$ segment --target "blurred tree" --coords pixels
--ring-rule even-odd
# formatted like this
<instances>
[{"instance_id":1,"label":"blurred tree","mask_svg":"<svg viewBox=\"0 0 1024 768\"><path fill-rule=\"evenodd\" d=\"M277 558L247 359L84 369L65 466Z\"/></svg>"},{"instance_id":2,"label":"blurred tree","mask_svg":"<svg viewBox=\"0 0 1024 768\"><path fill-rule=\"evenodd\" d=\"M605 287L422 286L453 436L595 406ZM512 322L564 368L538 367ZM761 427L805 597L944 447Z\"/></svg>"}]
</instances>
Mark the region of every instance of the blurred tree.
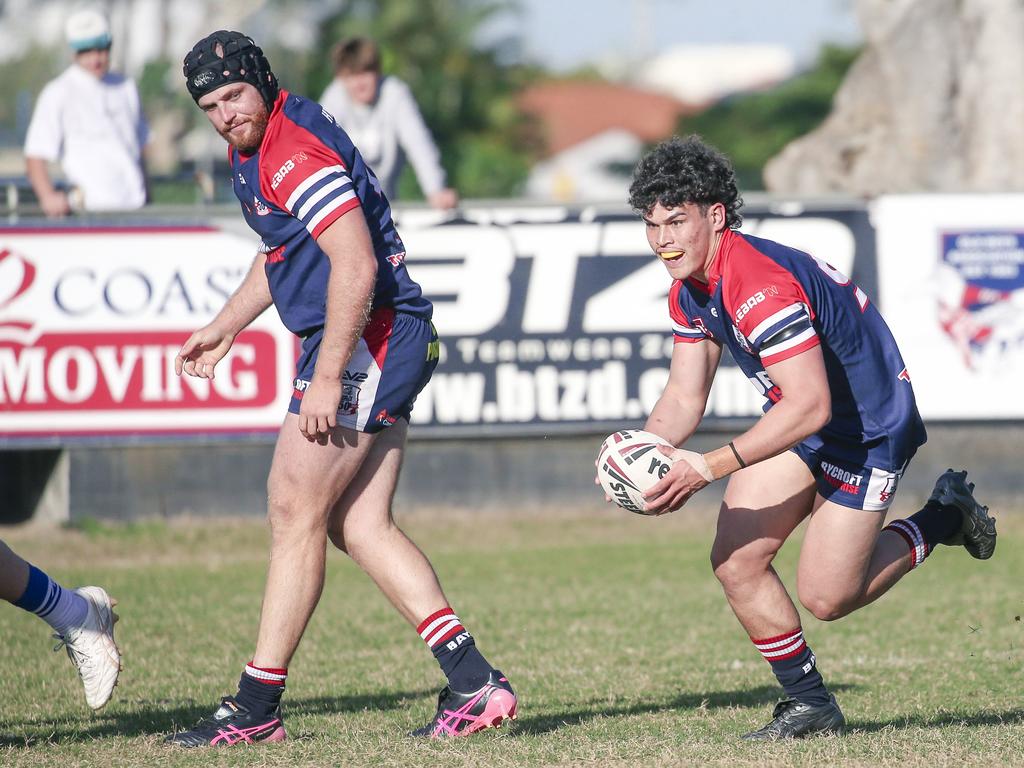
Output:
<instances>
[{"instance_id":1,"label":"blurred tree","mask_svg":"<svg viewBox=\"0 0 1024 768\"><path fill-rule=\"evenodd\" d=\"M849 67L860 52L860 48L847 48L829 45L823 48L811 69L767 91L737 95L726 99L701 113L681 119L678 128L680 134L698 133L732 159L741 188L750 190L763 189L762 169L766 162L792 140L807 133L818 126L830 112L833 97Z\"/></svg>"},{"instance_id":2,"label":"blurred tree","mask_svg":"<svg viewBox=\"0 0 1024 768\"><path fill-rule=\"evenodd\" d=\"M515 57L517 41L508 37L481 42L481 31L499 15L519 12L519 0L420 0L414 4L403 0L352 0L321 22L319 43L307 57L305 92L316 99L333 77L329 51L343 36L366 35L376 39L383 52L383 71L407 81L439 146L449 181L465 197L497 197L517 194L525 180L537 147L535 127L518 112L513 99L534 72L526 68L505 63ZM408 166L400 184L400 196L406 199L422 197Z\"/></svg>"},{"instance_id":3,"label":"blurred tree","mask_svg":"<svg viewBox=\"0 0 1024 768\"><path fill-rule=\"evenodd\" d=\"M34 104L45 84L67 66L69 58L62 49L31 46L20 58L5 62L3 66L4 77L0 77L0 142L5 146L22 146Z\"/></svg>"}]
</instances>

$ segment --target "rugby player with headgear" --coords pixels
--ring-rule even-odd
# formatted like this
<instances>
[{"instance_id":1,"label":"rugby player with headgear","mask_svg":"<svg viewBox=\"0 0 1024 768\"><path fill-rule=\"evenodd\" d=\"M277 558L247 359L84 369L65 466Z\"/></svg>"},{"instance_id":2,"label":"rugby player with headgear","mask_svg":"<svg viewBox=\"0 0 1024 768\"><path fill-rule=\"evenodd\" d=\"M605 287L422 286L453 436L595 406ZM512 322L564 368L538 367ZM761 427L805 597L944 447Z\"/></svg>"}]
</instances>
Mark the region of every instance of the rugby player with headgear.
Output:
<instances>
[{"instance_id":1,"label":"rugby player with headgear","mask_svg":"<svg viewBox=\"0 0 1024 768\"><path fill-rule=\"evenodd\" d=\"M901 353L881 314L864 292L820 257L739 232L741 201L730 161L695 136L663 142L638 163L630 189L630 205L641 215L650 246L672 279L668 307L676 337L667 385L643 427L678 447L691 437L700 423L723 349L728 348L737 365L765 398L764 415L748 430L704 455L665 447L662 452L676 459L672 469L644 495L649 515L674 511L709 483L729 476L710 559L732 610L786 692L767 725L744 735L750 740L772 740L843 731L846 720L818 670L816 659L804 638L800 616L771 562L800 522L808 520L797 572L797 593L804 606L820 620L836 620L877 599L922 562L938 544L962 546L977 560L992 557L996 543L995 522L975 499L965 471L948 470L939 477L924 508L909 517L883 524L903 473L926 435Z\"/></svg>"},{"instance_id":2,"label":"rugby player with headgear","mask_svg":"<svg viewBox=\"0 0 1024 768\"><path fill-rule=\"evenodd\" d=\"M268 481L268 517L271 529L271 553L255 652L241 675L236 695L224 697L214 713L189 730L168 736L168 742L188 747L276 741L286 738L280 704L290 662L323 589L327 539L356 561L428 645L447 678L433 719L413 735L437 738L463 736L516 717L517 699L507 679L487 662L447 600L429 561L393 522L391 504L400 471L412 403L438 363L438 339L431 322L432 306L405 267L405 251L380 186L345 132L319 104L281 89L261 49L247 35L219 30L199 41L185 57L183 71L190 94L229 146L232 183L247 222L263 241L247 277L213 320L186 340L174 361L177 373L210 379L238 333L273 304L287 328L301 339L293 397L279 433Z\"/></svg>"}]
</instances>

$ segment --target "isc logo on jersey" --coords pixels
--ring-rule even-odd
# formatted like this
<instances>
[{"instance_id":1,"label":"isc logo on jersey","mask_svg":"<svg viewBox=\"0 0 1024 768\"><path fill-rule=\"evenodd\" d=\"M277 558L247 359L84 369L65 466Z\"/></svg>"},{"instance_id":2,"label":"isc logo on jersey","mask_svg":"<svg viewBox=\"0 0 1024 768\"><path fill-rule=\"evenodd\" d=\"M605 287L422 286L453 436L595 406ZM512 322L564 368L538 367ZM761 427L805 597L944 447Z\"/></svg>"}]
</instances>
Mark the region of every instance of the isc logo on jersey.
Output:
<instances>
[{"instance_id":1,"label":"isc logo on jersey","mask_svg":"<svg viewBox=\"0 0 1024 768\"><path fill-rule=\"evenodd\" d=\"M758 304L764 301L766 297L764 291L758 291L741 304L739 306L736 310L736 321L738 322L752 309Z\"/></svg>"},{"instance_id":2,"label":"isc logo on jersey","mask_svg":"<svg viewBox=\"0 0 1024 768\"><path fill-rule=\"evenodd\" d=\"M305 152L298 152L288 159L284 163L273 176L271 186L272 190L276 190L287 174L294 169L297 163L300 163L309 158Z\"/></svg>"}]
</instances>

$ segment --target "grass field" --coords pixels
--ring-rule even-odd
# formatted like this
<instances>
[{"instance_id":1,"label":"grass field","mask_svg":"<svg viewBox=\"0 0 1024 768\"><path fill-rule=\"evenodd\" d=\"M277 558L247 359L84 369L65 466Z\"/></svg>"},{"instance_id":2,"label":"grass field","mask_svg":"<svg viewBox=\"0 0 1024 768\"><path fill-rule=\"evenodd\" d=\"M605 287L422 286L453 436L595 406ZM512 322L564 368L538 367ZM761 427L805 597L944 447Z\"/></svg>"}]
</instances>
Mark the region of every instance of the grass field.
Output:
<instances>
[{"instance_id":1,"label":"grass field","mask_svg":"<svg viewBox=\"0 0 1024 768\"><path fill-rule=\"evenodd\" d=\"M99 583L120 599L118 634L126 666L113 702L99 715L88 712L75 673L63 653L50 653L45 624L11 606L0 606L0 766L300 766L355 765L433 766L646 765L885 765L914 766L1024 764L1024 706L1021 690L1024 519L1003 514L999 548L993 560L979 564L962 551L943 547L880 602L839 622L825 624L805 615L805 631L854 731L846 736L764 746L742 744L737 735L765 722L780 691L730 612L706 561L713 528L710 519L680 513L662 520L596 511L592 516L512 519L412 520L405 527L432 557L451 599L486 656L508 674L521 698L521 715L514 727L451 743L428 743L404 736L431 716L442 677L425 647L356 568L337 552L330 556L325 594L290 671L285 714L290 740L282 744L199 753L164 747L162 735L209 713L220 696L231 692L252 649L265 567L266 533L261 523L244 521L173 522L72 530L8 529L0 533L18 552L68 584ZM797 541L781 556L780 573L792 584Z\"/></svg>"}]
</instances>

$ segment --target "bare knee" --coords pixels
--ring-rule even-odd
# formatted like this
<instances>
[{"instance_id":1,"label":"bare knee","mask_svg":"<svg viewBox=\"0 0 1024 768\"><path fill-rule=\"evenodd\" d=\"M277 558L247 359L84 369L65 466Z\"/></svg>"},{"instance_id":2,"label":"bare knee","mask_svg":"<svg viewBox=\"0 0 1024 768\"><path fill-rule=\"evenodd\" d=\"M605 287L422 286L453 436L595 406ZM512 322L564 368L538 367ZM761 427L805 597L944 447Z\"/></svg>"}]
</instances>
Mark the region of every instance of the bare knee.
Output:
<instances>
[{"instance_id":1,"label":"bare knee","mask_svg":"<svg viewBox=\"0 0 1024 768\"><path fill-rule=\"evenodd\" d=\"M272 491L268 496L267 520L271 530L273 544L285 543L297 539L305 539L324 535L326 511L321 504L317 504L313 499L303 498L299 493L276 493Z\"/></svg>"},{"instance_id":2,"label":"bare knee","mask_svg":"<svg viewBox=\"0 0 1024 768\"><path fill-rule=\"evenodd\" d=\"M346 519L338 523L332 523L328 528L328 537L335 547L348 555L359 564L365 559L373 556L380 546L386 546L391 529L395 527L393 522L389 519L369 521L355 521L346 516Z\"/></svg>"},{"instance_id":3,"label":"bare knee","mask_svg":"<svg viewBox=\"0 0 1024 768\"><path fill-rule=\"evenodd\" d=\"M779 548L768 541L749 543L739 548L721 545L716 541L711 553L711 564L716 577L722 585L727 594L742 591L744 585L756 579L767 572Z\"/></svg>"},{"instance_id":4,"label":"bare knee","mask_svg":"<svg viewBox=\"0 0 1024 768\"><path fill-rule=\"evenodd\" d=\"M811 588L803 588L798 586L798 596L802 605L816 618L822 621L834 621L847 615L858 607L857 596L838 593L830 593L826 590Z\"/></svg>"}]
</instances>

